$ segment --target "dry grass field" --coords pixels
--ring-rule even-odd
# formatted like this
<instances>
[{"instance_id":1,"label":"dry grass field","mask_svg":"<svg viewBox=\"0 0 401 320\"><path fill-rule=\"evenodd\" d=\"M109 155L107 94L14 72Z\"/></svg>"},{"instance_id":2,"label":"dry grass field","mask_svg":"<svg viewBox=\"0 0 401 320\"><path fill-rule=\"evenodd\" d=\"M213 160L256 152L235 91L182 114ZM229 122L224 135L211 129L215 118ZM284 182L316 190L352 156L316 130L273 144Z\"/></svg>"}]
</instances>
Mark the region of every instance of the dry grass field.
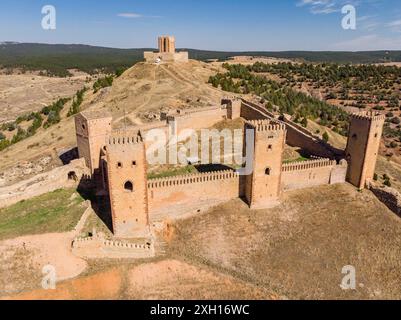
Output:
<instances>
[{"instance_id":1,"label":"dry grass field","mask_svg":"<svg viewBox=\"0 0 401 320\"><path fill-rule=\"evenodd\" d=\"M277 208L252 212L239 200L216 208L209 213L178 223L175 227L175 237L171 246L173 254L185 257L187 261L194 261L208 265L223 273L228 274L291 299L401 299L401 293L401 249L399 245L401 238L401 220L391 212L368 191L358 192L350 185L337 185L292 192L287 194L282 204ZM356 267L358 288L354 291L344 291L339 287L342 278L341 269L348 264Z\"/></svg>"},{"instance_id":2,"label":"dry grass field","mask_svg":"<svg viewBox=\"0 0 401 320\"><path fill-rule=\"evenodd\" d=\"M81 107L82 110L106 110L112 112L114 119L114 128L123 126L124 111L127 118L127 125L140 124L147 121L154 115L159 115L159 111L174 108L202 107L213 105L219 105L224 93L211 87L207 83L208 78L216 71L216 67L200 62L191 60L189 64L185 65L158 66L139 63L127 71L120 77L115 80L111 88L106 88L94 94L92 89L84 94L84 101ZM27 161L37 161L40 157L47 156L52 157L54 165L61 165L58 156L61 151L76 146L75 130L73 118L65 118L71 102L63 109L61 122L47 129L42 128L33 136L9 147L0 153L0 172L11 169Z\"/></svg>"},{"instance_id":3,"label":"dry grass field","mask_svg":"<svg viewBox=\"0 0 401 320\"><path fill-rule=\"evenodd\" d=\"M401 299L401 249L399 245L401 238L401 220L376 199L369 191L359 192L347 184L289 192L280 206L269 210L250 211L244 203L238 200L216 207L207 213L171 224L165 238L167 245L165 254L150 261L92 261L80 276L59 283L55 292L40 290L40 280L31 268L25 268L31 264L30 252L13 251L23 263L14 266L19 279L29 279L25 288L0 294L3 298L42 299ZM341 272L346 264L356 267L357 289L353 291L343 291L340 287L343 276ZM11 263L3 257L2 264Z\"/></svg>"},{"instance_id":4,"label":"dry grass field","mask_svg":"<svg viewBox=\"0 0 401 320\"><path fill-rule=\"evenodd\" d=\"M191 218L174 222L166 222L168 229L162 240L165 250L164 254L152 260L87 261L72 255L70 247L73 236L71 230L84 209L81 205L81 199L68 190L59 194L51 194L2 210L0 220L0 298L35 299L357 299L401 299L401 218L392 213L368 191L358 192L352 185L344 184L290 192L285 194L281 205L272 209L252 211L240 200L233 201ZM130 125L144 123L156 118L160 111L175 108L188 108L218 105L225 93L207 84L208 77L221 69L221 63L206 63L191 61L186 65L148 65L139 63L114 81L113 86L94 93L92 89L85 93L82 110L104 110L113 113L115 127L122 127L125 113ZM73 119L66 117L69 103L62 112L62 121L46 130L42 128L35 135L4 150L0 155L0 174L28 161L35 161L47 155L51 157L50 166L61 165L59 153L76 145ZM49 262L59 267L61 280L54 292L40 290L41 268ZM376 170L379 175L389 174L393 186L401 192L401 166L381 156ZM357 290L344 292L340 287L342 267L353 264L357 273ZM328 132L330 143L337 147L345 147L345 138L309 120L308 127L312 132ZM97 216L91 215L86 222L84 231L88 232L94 227L101 231L105 227ZM286 147L286 161L299 159L298 149ZM21 110L33 108L27 100ZM234 128L241 127L242 123L230 123ZM153 174L165 174L156 170Z\"/></svg>"},{"instance_id":5,"label":"dry grass field","mask_svg":"<svg viewBox=\"0 0 401 320\"><path fill-rule=\"evenodd\" d=\"M33 111L37 111L49 104L60 98L70 97L74 95L76 91L81 89L86 83L88 75L85 73L75 71L72 77L63 78L40 76L36 74L14 74L8 75L4 74L0 74L0 124L7 121L14 120L19 116Z\"/></svg>"}]
</instances>

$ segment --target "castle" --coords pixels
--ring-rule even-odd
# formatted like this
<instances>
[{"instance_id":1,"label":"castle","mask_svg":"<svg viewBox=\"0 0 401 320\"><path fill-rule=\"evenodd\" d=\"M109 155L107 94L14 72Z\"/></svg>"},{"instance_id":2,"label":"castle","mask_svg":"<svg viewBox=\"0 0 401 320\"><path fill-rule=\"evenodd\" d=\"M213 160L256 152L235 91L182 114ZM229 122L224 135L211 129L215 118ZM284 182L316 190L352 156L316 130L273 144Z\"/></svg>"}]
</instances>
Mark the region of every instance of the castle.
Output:
<instances>
[{"instance_id":1,"label":"castle","mask_svg":"<svg viewBox=\"0 0 401 320\"><path fill-rule=\"evenodd\" d=\"M171 36L163 36L158 38L158 44L159 52L144 52L144 57L145 61L150 63L171 62L188 62L189 58L188 52L176 52L175 38Z\"/></svg>"},{"instance_id":2,"label":"castle","mask_svg":"<svg viewBox=\"0 0 401 320\"><path fill-rule=\"evenodd\" d=\"M271 114L261 105L238 98L223 99L221 106L172 114L164 114L159 121L142 126L121 130L112 130L112 117L103 113L86 111L76 116L75 121L79 156L83 157L97 184L99 194L105 195L110 201L114 235L118 238L127 238L146 237L150 232L150 226L156 222L176 218L208 209L213 205L241 198L253 209L267 208L278 204L284 192L297 189L348 182L360 189L367 187L373 179L385 117L378 113L369 111L351 115L349 135L346 150L337 150L297 124L285 118L280 119ZM252 171L244 176L233 170L200 173L150 180L147 174L147 151L148 143L144 138L149 130L158 129L169 134L187 129L199 130L209 128L223 120L234 120L240 118L245 120L244 133L249 130L253 133L251 141L246 141L253 146ZM286 144L300 148L312 156L311 160L291 163L283 163L283 152Z\"/></svg>"}]
</instances>

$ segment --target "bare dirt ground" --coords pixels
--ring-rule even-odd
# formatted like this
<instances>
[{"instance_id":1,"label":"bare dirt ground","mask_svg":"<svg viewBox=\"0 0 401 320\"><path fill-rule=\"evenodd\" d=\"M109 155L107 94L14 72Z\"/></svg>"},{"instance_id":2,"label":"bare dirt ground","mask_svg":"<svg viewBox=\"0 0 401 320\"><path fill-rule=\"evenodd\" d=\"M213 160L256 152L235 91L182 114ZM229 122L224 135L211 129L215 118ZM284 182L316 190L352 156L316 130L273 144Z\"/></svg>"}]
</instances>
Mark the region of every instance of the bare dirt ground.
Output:
<instances>
[{"instance_id":1,"label":"bare dirt ground","mask_svg":"<svg viewBox=\"0 0 401 320\"><path fill-rule=\"evenodd\" d=\"M401 240L401 220L376 199L370 191L359 192L349 184L307 189L288 193L280 206L269 210L252 211L239 199L217 207L210 212L177 222L169 227L168 244L165 256L149 261L125 261L91 262L88 269L76 279L59 282L55 291L39 290L40 278L36 280L36 290L29 286L15 294L11 292L1 295L8 299L252 299L401 299L401 250L399 244ZM349 265L356 267L357 289L352 291L343 291L340 286L343 277L342 268ZM21 258L16 270L30 265ZM21 256L21 250L12 254ZM16 273L24 280L23 273ZM46 261L51 258L43 254Z\"/></svg>"},{"instance_id":2,"label":"bare dirt ground","mask_svg":"<svg viewBox=\"0 0 401 320\"><path fill-rule=\"evenodd\" d=\"M57 279L62 280L75 278L85 270L87 266L86 262L72 254L70 247L75 234L71 232L68 233L54 234L47 234L31 236L27 236L0 242L0 257L1 261L0 270L0 295L17 293L28 288L34 289L40 286L43 275L42 268L47 265L51 265L55 267L57 272Z\"/></svg>"},{"instance_id":3,"label":"bare dirt ground","mask_svg":"<svg viewBox=\"0 0 401 320\"><path fill-rule=\"evenodd\" d=\"M152 65L141 63L137 64L115 80L112 87L101 90L95 94L90 89L85 95L81 110L103 110L112 112L114 119L114 128L122 126L125 111L129 124L138 124L148 121L155 115L159 115L159 111L174 108L200 107L220 105L221 99L225 93L208 85L206 80L216 71L213 65L191 60L187 65ZM6 170L12 170L28 161L37 162L41 157L48 156L52 158L52 165L62 165L57 155L62 151L76 146L75 129L73 118L65 118L71 103L67 103L62 113L62 121L46 130L42 129L38 130L37 134L10 147L0 153L0 173Z\"/></svg>"},{"instance_id":4,"label":"bare dirt ground","mask_svg":"<svg viewBox=\"0 0 401 320\"><path fill-rule=\"evenodd\" d=\"M235 56L230 59L230 60L226 61L226 63L233 64L237 64L252 65L257 62L260 62L268 64L287 63L296 63L296 61L294 60L280 58L268 57L263 57L243 56ZM217 62L216 65L218 64Z\"/></svg>"},{"instance_id":5,"label":"bare dirt ground","mask_svg":"<svg viewBox=\"0 0 401 320\"><path fill-rule=\"evenodd\" d=\"M401 298L401 251L399 244L401 237L401 220L391 212L368 191L360 193L347 184L305 190L288 193L284 202L277 208L252 212L239 200L219 207L208 214L200 216L178 223L172 249L176 253L186 257L187 261L196 261L212 266L221 272L235 276L248 282L268 289L292 299L397 299ZM353 264L357 271L358 289L349 293L340 288L342 267Z\"/></svg>"},{"instance_id":6,"label":"bare dirt ground","mask_svg":"<svg viewBox=\"0 0 401 320\"><path fill-rule=\"evenodd\" d=\"M82 72L74 71L72 77L62 78L41 76L33 74L14 74L10 75L0 74L0 124L4 122L14 120L19 116L32 111L36 111L53 102L59 98L70 97L74 95L76 91L81 89L85 85L88 74Z\"/></svg>"},{"instance_id":7,"label":"bare dirt ground","mask_svg":"<svg viewBox=\"0 0 401 320\"><path fill-rule=\"evenodd\" d=\"M159 299L163 300L174 299L276 299L276 296L268 294L266 290L261 289L229 276L211 270L204 266L193 266L177 259L168 259L166 260L158 261L136 265L126 265L118 267L112 267L107 270L91 275L60 283L55 290L36 290L2 298L4 299L53 299L57 300L66 299L70 300L77 299L119 299L138 300Z\"/></svg>"}]
</instances>

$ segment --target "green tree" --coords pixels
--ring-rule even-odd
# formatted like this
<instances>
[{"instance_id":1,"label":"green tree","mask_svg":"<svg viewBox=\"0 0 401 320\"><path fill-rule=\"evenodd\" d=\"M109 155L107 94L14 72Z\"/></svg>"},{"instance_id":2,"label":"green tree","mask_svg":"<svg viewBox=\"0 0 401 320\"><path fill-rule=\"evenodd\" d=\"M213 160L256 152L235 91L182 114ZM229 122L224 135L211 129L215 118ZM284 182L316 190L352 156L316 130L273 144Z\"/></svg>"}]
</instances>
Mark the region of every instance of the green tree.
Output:
<instances>
[{"instance_id":1,"label":"green tree","mask_svg":"<svg viewBox=\"0 0 401 320\"><path fill-rule=\"evenodd\" d=\"M329 136L327 132L324 132L323 136L322 137L323 139L326 143L329 142Z\"/></svg>"}]
</instances>

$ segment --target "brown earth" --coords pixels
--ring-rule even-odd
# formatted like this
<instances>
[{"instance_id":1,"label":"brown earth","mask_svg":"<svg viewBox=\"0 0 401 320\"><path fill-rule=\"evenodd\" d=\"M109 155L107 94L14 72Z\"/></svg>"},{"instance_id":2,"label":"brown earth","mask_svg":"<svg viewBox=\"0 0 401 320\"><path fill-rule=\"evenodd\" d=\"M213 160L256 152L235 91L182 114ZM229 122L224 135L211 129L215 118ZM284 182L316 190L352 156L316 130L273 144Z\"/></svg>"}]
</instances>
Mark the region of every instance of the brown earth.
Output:
<instances>
[{"instance_id":1,"label":"brown earth","mask_svg":"<svg viewBox=\"0 0 401 320\"><path fill-rule=\"evenodd\" d=\"M158 66L141 63L137 64L115 80L112 87L101 90L95 94L90 89L85 95L81 110L106 110L112 112L114 119L114 127L122 127L125 112L129 122L133 124L139 124L147 121L158 115L160 110L166 110L170 108L191 108L220 105L221 99L225 93L208 85L207 81L210 75L214 74L216 68L209 64L191 60L188 64L180 65L162 65ZM37 134L10 147L0 153L0 172L11 169L24 162L29 161L35 162L38 158L50 155L55 163L62 164L57 158L60 152L76 146L75 131L73 118L65 118L71 103L67 103L62 113L62 121L46 130L42 129L38 130Z\"/></svg>"},{"instance_id":2,"label":"brown earth","mask_svg":"<svg viewBox=\"0 0 401 320\"><path fill-rule=\"evenodd\" d=\"M9 121L14 120L19 116L34 111L38 111L48 104L50 104L59 98L71 97L86 84L89 86L86 82L88 74L82 72L74 71L72 77L61 78L57 77L49 77L32 74L12 74L10 75L0 74L0 124Z\"/></svg>"},{"instance_id":3,"label":"brown earth","mask_svg":"<svg viewBox=\"0 0 401 320\"><path fill-rule=\"evenodd\" d=\"M229 274L260 287L267 288L278 295L294 299L401 299L401 251L399 244L401 240L401 220L391 212L368 191L359 192L349 185L345 184L291 192L285 195L285 201L275 209L256 211L251 211L239 200L218 207L207 214L180 222L176 226L176 235L171 250L183 256L189 261L201 262L213 267L223 273ZM341 272L343 267L352 264L357 270L357 291L344 291L339 287L343 276Z\"/></svg>"},{"instance_id":4,"label":"brown earth","mask_svg":"<svg viewBox=\"0 0 401 320\"><path fill-rule=\"evenodd\" d=\"M207 213L174 223L169 229L169 239L166 250L166 256L150 261L118 261L90 262L89 268L77 278L58 283L56 291L32 290L28 287L16 294L7 294L5 298L20 299L287 299L401 299L401 250L399 244L401 240L401 219L391 212L368 191L358 192L352 185L344 184L296 191L285 194L283 203L274 209L252 211L239 199L217 207ZM356 268L357 290L345 291L340 288L343 267L350 265ZM25 261L24 266L33 258L25 257L18 261ZM40 277L35 280L37 284L36 288L40 288ZM24 278L23 273L19 273L20 279Z\"/></svg>"},{"instance_id":5,"label":"brown earth","mask_svg":"<svg viewBox=\"0 0 401 320\"><path fill-rule=\"evenodd\" d=\"M272 299L277 297L269 294L265 290L257 288L240 280L211 270L204 266L194 266L178 260L169 259L156 262L133 265L127 265L120 267L112 267L105 271L58 284L56 290L37 290L2 298L4 299L33 300L31 299L71 300L90 299L88 300L105 299L144 300L159 299L163 300L174 299L198 299L202 300L215 299Z\"/></svg>"}]
</instances>

